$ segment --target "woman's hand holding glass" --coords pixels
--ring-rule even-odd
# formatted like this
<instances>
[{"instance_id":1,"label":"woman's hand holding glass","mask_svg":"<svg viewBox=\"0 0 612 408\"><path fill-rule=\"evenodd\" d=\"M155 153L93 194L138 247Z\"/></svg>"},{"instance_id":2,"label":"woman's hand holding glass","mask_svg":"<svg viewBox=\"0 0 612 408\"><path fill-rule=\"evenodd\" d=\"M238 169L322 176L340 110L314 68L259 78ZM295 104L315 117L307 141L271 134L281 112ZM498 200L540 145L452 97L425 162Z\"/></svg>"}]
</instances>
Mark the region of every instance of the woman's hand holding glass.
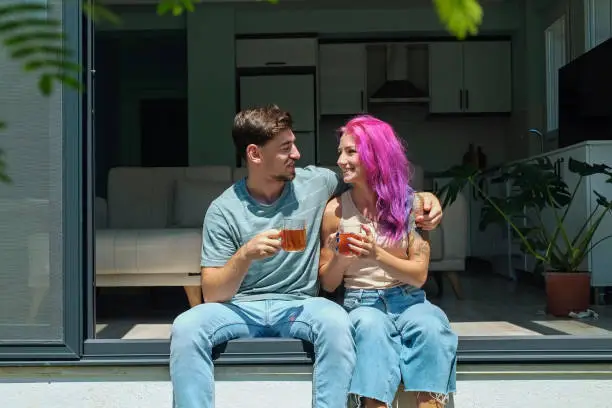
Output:
<instances>
[{"instance_id":1,"label":"woman's hand holding glass","mask_svg":"<svg viewBox=\"0 0 612 408\"><path fill-rule=\"evenodd\" d=\"M361 232L358 236L352 235L348 236L347 241L348 241L347 246L351 253L358 257L363 258L370 258L374 259L377 255L378 247L372 233L371 228L365 225L360 225Z\"/></svg>"}]
</instances>

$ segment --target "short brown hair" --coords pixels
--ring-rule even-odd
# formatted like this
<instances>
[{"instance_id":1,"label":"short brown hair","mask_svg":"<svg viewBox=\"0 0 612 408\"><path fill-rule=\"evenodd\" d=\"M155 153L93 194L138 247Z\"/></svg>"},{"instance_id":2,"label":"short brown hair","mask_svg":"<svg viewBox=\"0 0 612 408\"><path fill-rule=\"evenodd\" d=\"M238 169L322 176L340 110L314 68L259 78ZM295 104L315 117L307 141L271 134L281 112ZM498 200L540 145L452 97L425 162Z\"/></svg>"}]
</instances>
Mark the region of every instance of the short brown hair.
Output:
<instances>
[{"instance_id":1,"label":"short brown hair","mask_svg":"<svg viewBox=\"0 0 612 408\"><path fill-rule=\"evenodd\" d=\"M232 136L236 150L240 154L242 158L246 159L246 149L248 145L253 144L260 146L264 145L283 130L292 128L292 119L289 113L280 109L277 105L270 105L262 107L258 107L244 110L237 113L234 119L232 132Z\"/></svg>"}]
</instances>

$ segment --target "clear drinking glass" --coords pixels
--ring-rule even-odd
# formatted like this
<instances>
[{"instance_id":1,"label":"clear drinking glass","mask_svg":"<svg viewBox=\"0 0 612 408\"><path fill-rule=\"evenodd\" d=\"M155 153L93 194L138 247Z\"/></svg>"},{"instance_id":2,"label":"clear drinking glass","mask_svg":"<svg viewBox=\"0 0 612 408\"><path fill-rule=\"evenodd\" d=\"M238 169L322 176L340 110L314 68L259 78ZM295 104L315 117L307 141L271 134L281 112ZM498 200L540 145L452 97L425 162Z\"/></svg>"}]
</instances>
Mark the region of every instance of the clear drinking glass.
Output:
<instances>
[{"instance_id":1,"label":"clear drinking glass","mask_svg":"<svg viewBox=\"0 0 612 408\"><path fill-rule=\"evenodd\" d=\"M349 247L350 242L347 238L351 237L358 240L362 239L363 235L361 227L362 225L359 221L352 219L341 219L339 226L339 233L338 252L343 255L348 256L352 255L356 255Z\"/></svg>"},{"instance_id":2,"label":"clear drinking glass","mask_svg":"<svg viewBox=\"0 0 612 408\"><path fill-rule=\"evenodd\" d=\"M285 218L283 221L283 226L281 232L281 245L283 250L289 252L297 252L304 251L306 246L306 224L304 218Z\"/></svg>"}]
</instances>

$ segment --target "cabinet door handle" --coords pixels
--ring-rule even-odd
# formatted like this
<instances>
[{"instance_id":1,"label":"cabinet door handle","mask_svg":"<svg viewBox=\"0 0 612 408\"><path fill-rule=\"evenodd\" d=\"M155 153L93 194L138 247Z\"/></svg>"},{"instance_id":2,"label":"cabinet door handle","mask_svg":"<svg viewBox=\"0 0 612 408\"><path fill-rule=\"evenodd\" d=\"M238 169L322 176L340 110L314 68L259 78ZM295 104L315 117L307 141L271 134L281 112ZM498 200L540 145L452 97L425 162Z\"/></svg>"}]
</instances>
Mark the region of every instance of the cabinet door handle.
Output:
<instances>
[{"instance_id":1,"label":"cabinet door handle","mask_svg":"<svg viewBox=\"0 0 612 408\"><path fill-rule=\"evenodd\" d=\"M459 90L459 98L460 110L463 110L463 91L461 90Z\"/></svg>"},{"instance_id":2,"label":"cabinet door handle","mask_svg":"<svg viewBox=\"0 0 612 408\"><path fill-rule=\"evenodd\" d=\"M466 110L469 110L469 91L467 90L465 90L466 100Z\"/></svg>"},{"instance_id":3,"label":"cabinet door handle","mask_svg":"<svg viewBox=\"0 0 612 408\"><path fill-rule=\"evenodd\" d=\"M266 65L268 66L277 65L286 65L286 62L278 61L269 61L271 62L266 62L265 66Z\"/></svg>"}]
</instances>

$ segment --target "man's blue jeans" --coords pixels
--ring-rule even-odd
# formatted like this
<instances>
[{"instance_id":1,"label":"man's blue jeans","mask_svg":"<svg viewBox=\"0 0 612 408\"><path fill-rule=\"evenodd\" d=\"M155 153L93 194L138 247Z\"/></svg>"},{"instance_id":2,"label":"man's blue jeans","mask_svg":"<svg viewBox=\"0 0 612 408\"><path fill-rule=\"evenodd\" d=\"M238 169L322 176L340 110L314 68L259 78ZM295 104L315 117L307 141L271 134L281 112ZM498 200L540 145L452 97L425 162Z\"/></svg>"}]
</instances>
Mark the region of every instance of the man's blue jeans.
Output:
<instances>
[{"instance_id":1,"label":"man's blue jeans","mask_svg":"<svg viewBox=\"0 0 612 408\"><path fill-rule=\"evenodd\" d=\"M212 352L214 346L232 339L254 337L277 337L302 339L314 344L315 360L313 372L313 408L336 408L345 407L347 403L349 386L356 360L352 326L347 313L340 305L321 297L313 297L303 300L268 300L201 304L179 315L174 322L172 329L170 352L170 373L173 387L175 408L214 408L214 386Z\"/></svg>"}]
</instances>

